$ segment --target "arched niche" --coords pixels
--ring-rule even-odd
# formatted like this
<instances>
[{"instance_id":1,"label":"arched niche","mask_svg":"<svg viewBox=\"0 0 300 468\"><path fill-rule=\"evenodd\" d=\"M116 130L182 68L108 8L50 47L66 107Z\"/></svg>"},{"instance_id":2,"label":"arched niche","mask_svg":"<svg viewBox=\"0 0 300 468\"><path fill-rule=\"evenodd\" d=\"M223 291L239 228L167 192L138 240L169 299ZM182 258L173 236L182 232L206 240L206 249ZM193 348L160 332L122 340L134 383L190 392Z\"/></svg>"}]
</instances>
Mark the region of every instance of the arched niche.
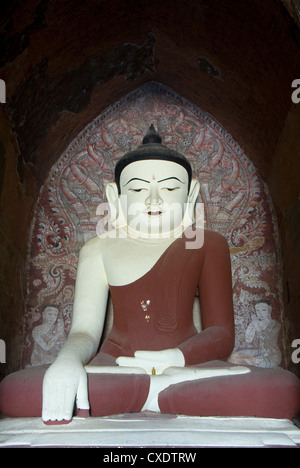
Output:
<instances>
[{"instance_id":1,"label":"arched niche","mask_svg":"<svg viewBox=\"0 0 300 468\"><path fill-rule=\"evenodd\" d=\"M206 228L220 232L228 239L231 254L236 334L234 351L229 360L236 363L246 363L266 367L285 366L282 339L282 316L283 312L279 244L276 218L267 187L260 178L255 168L239 146L222 126L209 115L165 86L151 81L113 105L87 126L73 141L53 166L46 181L42 187L36 204L28 249L26 310L24 320L23 366L31 366L53 362L68 333L71 322L78 253L84 242L97 234L96 229L103 229L97 209L105 201L105 185L113 179L114 167L117 161L126 151L139 145L152 122L163 138L163 143L184 153L192 164L194 175L201 182L200 201L204 203Z\"/></svg>"}]
</instances>

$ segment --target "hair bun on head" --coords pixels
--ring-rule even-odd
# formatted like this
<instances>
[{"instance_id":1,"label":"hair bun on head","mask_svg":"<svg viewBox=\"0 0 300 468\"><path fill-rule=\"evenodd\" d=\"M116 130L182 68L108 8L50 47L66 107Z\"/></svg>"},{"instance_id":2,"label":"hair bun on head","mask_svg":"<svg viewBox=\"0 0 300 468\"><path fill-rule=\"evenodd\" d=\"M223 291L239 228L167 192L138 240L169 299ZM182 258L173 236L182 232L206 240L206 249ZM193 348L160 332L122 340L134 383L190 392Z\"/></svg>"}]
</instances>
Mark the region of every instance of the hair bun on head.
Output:
<instances>
[{"instance_id":1,"label":"hair bun on head","mask_svg":"<svg viewBox=\"0 0 300 468\"><path fill-rule=\"evenodd\" d=\"M161 144L162 143L162 139L155 129L153 124L151 124L147 133L144 137L142 141L143 145L148 144L153 144L153 143L157 144Z\"/></svg>"},{"instance_id":2,"label":"hair bun on head","mask_svg":"<svg viewBox=\"0 0 300 468\"><path fill-rule=\"evenodd\" d=\"M162 139L156 130L152 123L147 133L142 140L142 144L135 149L125 154L117 163L115 169L115 180L120 194L120 174L125 167L130 164L137 161L153 159L154 160L164 160L174 162L184 167L188 173L189 179L189 187L192 179L192 168L187 158L180 153L162 144Z\"/></svg>"}]
</instances>

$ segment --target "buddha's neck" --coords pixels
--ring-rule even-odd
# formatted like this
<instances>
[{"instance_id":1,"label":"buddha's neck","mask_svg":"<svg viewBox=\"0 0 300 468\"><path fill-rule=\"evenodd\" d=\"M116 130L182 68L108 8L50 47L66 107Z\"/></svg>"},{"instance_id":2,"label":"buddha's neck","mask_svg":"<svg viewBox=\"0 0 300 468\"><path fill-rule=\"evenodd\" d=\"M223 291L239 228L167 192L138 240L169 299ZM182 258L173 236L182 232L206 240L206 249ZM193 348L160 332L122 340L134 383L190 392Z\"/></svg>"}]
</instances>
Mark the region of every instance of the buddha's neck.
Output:
<instances>
[{"instance_id":1,"label":"buddha's neck","mask_svg":"<svg viewBox=\"0 0 300 468\"><path fill-rule=\"evenodd\" d=\"M160 243L168 243L182 236L184 229L185 228L181 225L173 229L173 230L156 233L150 232L143 232L136 230L131 227L127 225L127 226L120 228L119 232L122 237L126 236L131 239L143 241L148 243L150 242L162 244Z\"/></svg>"}]
</instances>

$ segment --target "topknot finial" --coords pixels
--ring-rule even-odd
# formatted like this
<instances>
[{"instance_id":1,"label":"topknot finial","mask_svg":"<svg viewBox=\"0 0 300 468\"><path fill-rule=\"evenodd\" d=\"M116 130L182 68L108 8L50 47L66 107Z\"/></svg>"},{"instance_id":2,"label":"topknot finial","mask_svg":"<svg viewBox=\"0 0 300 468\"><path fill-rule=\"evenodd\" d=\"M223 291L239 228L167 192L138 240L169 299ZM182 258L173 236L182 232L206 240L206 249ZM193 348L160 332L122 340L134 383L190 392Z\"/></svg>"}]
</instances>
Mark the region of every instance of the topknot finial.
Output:
<instances>
[{"instance_id":1,"label":"topknot finial","mask_svg":"<svg viewBox=\"0 0 300 468\"><path fill-rule=\"evenodd\" d=\"M144 137L142 143L145 144L160 144L162 143L162 139L158 133L157 132L153 124L151 124L147 133Z\"/></svg>"},{"instance_id":2,"label":"topknot finial","mask_svg":"<svg viewBox=\"0 0 300 468\"><path fill-rule=\"evenodd\" d=\"M151 124L147 133L144 137L141 145L123 155L117 163L115 169L115 180L118 187L118 192L121 193L120 184L120 177L121 173L126 166L137 161L150 160L162 160L174 162L184 167L188 173L189 180L188 191L192 177L192 169L190 163L185 156L169 147L162 144L162 138L157 132L153 124Z\"/></svg>"}]
</instances>

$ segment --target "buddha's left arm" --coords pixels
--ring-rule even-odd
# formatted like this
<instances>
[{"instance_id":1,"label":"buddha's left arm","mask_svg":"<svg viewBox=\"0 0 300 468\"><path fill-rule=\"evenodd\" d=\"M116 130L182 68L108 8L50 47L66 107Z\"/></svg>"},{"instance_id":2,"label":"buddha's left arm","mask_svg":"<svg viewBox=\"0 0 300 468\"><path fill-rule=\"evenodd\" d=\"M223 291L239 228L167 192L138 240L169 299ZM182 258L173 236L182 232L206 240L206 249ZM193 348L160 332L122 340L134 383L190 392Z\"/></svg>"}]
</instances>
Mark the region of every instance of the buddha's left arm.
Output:
<instances>
[{"instance_id":1,"label":"buddha's left arm","mask_svg":"<svg viewBox=\"0 0 300 468\"><path fill-rule=\"evenodd\" d=\"M214 360L224 360L231 354L234 344L234 319L232 289L232 283L231 266L229 248L227 242L224 237L217 233L209 232L204 239L205 258L199 280L199 292L202 323L202 331L178 346L184 356L186 365L193 365Z\"/></svg>"}]
</instances>

